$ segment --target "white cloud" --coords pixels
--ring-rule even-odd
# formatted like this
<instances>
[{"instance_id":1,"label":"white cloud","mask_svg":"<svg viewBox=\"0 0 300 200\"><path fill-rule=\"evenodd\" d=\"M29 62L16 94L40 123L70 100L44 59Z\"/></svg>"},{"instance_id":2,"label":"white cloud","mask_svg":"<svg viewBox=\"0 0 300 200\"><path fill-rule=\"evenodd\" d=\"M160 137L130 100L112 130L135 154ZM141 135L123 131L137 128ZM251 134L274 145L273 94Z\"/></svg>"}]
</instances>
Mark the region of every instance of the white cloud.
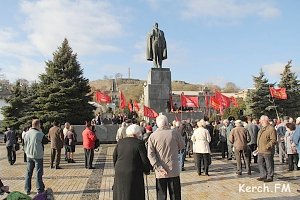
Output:
<instances>
[{"instance_id":1,"label":"white cloud","mask_svg":"<svg viewBox=\"0 0 300 200\"><path fill-rule=\"evenodd\" d=\"M114 6L108 1L91 1L79 0L75 1L69 0L45 0L43 1L23 1L21 4L21 10L26 14L24 29L28 34L28 38L37 49L44 55L48 55L55 50L62 42L65 37L69 40L74 51L82 55L107 51L115 51L120 48L106 41L108 40L122 35L123 30L121 18L116 17L121 15L115 6Z\"/></svg>"},{"instance_id":2,"label":"white cloud","mask_svg":"<svg viewBox=\"0 0 300 200\"><path fill-rule=\"evenodd\" d=\"M286 61L285 63L275 62L277 63L267 64L262 66L263 71L265 72L268 78L270 77L272 79L277 79L279 80L281 76L279 75L282 73L283 73L286 63L287 65ZM297 74L300 74L300 67L297 67L292 64L291 71Z\"/></svg>"},{"instance_id":3,"label":"white cloud","mask_svg":"<svg viewBox=\"0 0 300 200\"><path fill-rule=\"evenodd\" d=\"M263 71L269 76L275 78L279 78L281 73L283 72L284 68L284 67L286 64L287 63L282 63L276 62L278 63L274 63L265 65L262 66Z\"/></svg>"},{"instance_id":4,"label":"white cloud","mask_svg":"<svg viewBox=\"0 0 300 200\"><path fill-rule=\"evenodd\" d=\"M239 22L242 19L247 17L258 16L264 18L271 18L276 17L280 15L280 10L271 4L266 2L260 1L252 1L230 0L186 0L184 5L185 9L181 13L182 17L188 19L201 19L207 23L227 23L231 24Z\"/></svg>"},{"instance_id":5,"label":"white cloud","mask_svg":"<svg viewBox=\"0 0 300 200\"><path fill-rule=\"evenodd\" d=\"M38 79L38 77L41 73L45 73L44 72L45 63L44 65L40 62L25 58L21 58L20 60L21 61L16 64L6 65L5 67L1 67L2 71L0 72L4 74L6 79L10 80L25 79L29 81L33 81Z\"/></svg>"},{"instance_id":6,"label":"white cloud","mask_svg":"<svg viewBox=\"0 0 300 200\"><path fill-rule=\"evenodd\" d=\"M74 1L70 0L42 0L40 1L20 1L20 7L22 14L16 12L18 16L22 16L22 21L20 26L10 27L0 27L0 57L2 61L0 65L1 71L5 76L5 78L14 81L19 78L24 78L29 80L33 80L37 79L39 74L43 72L45 67L44 61L51 58L53 52L57 50L65 38L67 38L73 50L81 56L90 55L98 55L104 52L120 51L119 47L113 44L115 38L124 36L123 24L126 24L128 9L124 6L113 5L111 1L78 0Z\"/></svg>"}]
</instances>

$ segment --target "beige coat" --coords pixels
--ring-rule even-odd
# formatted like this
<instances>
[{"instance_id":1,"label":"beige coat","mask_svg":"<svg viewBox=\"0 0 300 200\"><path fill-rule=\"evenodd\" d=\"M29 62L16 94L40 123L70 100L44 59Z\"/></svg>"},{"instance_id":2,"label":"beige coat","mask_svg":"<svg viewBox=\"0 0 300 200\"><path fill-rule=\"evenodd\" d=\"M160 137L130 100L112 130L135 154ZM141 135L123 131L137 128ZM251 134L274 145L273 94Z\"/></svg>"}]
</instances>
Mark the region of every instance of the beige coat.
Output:
<instances>
[{"instance_id":1,"label":"beige coat","mask_svg":"<svg viewBox=\"0 0 300 200\"><path fill-rule=\"evenodd\" d=\"M48 139L51 143L51 148L54 149L59 149L63 148L64 142L64 135L62 129L56 126L54 126L50 128L48 134Z\"/></svg>"},{"instance_id":2,"label":"beige coat","mask_svg":"<svg viewBox=\"0 0 300 200\"><path fill-rule=\"evenodd\" d=\"M238 127L240 126L233 128L230 133L229 139L230 141L233 145L234 149L238 151L243 150L247 150L247 143L251 141L251 137L248 131L243 127Z\"/></svg>"},{"instance_id":3,"label":"beige coat","mask_svg":"<svg viewBox=\"0 0 300 200\"><path fill-rule=\"evenodd\" d=\"M211 141L211 137L208 130L202 127L200 127L195 130L194 131L193 135L192 135L191 139L193 142L193 152L196 153L211 153L210 146L209 148L209 144Z\"/></svg>"},{"instance_id":4,"label":"beige coat","mask_svg":"<svg viewBox=\"0 0 300 200\"><path fill-rule=\"evenodd\" d=\"M180 175L180 168L179 164L178 151L183 149L185 145L184 141L179 132L173 129L162 129L158 128L155 132L151 134L148 140L148 156L149 160L155 171L156 178L167 178L176 177ZM162 175L158 170L162 168L167 171L167 175Z\"/></svg>"},{"instance_id":5,"label":"beige coat","mask_svg":"<svg viewBox=\"0 0 300 200\"><path fill-rule=\"evenodd\" d=\"M271 154L272 150L274 147L277 141L277 137L275 128L273 126L269 125L265 127L262 127L258 133L257 142L258 149L258 153Z\"/></svg>"}]
</instances>

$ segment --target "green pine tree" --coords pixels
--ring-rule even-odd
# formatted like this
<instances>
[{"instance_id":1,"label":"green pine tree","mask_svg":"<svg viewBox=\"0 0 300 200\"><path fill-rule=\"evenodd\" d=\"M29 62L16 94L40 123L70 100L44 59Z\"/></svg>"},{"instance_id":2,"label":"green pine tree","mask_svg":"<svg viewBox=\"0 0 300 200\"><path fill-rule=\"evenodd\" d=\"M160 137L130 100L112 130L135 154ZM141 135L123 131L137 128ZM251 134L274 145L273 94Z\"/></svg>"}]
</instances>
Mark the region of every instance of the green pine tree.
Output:
<instances>
[{"instance_id":1,"label":"green pine tree","mask_svg":"<svg viewBox=\"0 0 300 200\"><path fill-rule=\"evenodd\" d=\"M38 94L37 92L38 88L38 83L35 82L27 86L26 89L22 102L24 106L21 117L19 119L20 125L20 129L24 129L26 127L31 127L31 125L32 119L36 117L36 113L37 109L36 106L36 102Z\"/></svg>"},{"instance_id":2,"label":"green pine tree","mask_svg":"<svg viewBox=\"0 0 300 200\"><path fill-rule=\"evenodd\" d=\"M285 67L283 73L281 74L281 78L280 82L278 86L282 88L286 88L287 97L288 97L286 100L276 99L275 102L279 109L280 115L282 116L286 115L287 116L296 117L300 116L300 84L295 73L291 71L292 64L291 66L292 61L290 60Z\"/></svg>"},{"instance_id":3,"label":"green pine tree","mask_svg":"<svg viewBox=\"0 0 300 200\"><path fill-rule=\"evenodd\" d=\"M247 96L245 100L247 109L246 113L251 115L254 117L258 118L262 115L267 115L272 118L276 117L276 114L275 109L270 101L270 97L268 79L266 78L264 73L261 68L261 70L258 76L253 76L254 84L255 89L248 91Z\"/></svg>"},{"instance_id":4,"label":"green pine tree","mask_svg":"<svg viewBox=\"0 0 300 200\"><path fill-rule=\"evenodd\" d=\"M6 103L10 104L7 106L2 107L2 113L4 117L4 118L2 122L2 131L4 131L5 127L9 127L15 130L19 130L21 124L19 120L22 116L25 109L25 105L23 102L24 97L26 96L27 84L28 83L25 83L21 80L17 80L15 84L11 87L11 96L5 99Z\"/></svg>"},{"instance_id":5,"label":"green pine tree","mask_svg":"<svg viewBox=\"0 0 300 200\"><path fill-rule=\"evenodd\" d=\"M46 62L46 73L40 75L41 82L39 84L37 102L36 100L37 115L42 121L46 130L50 127L52 122L57 119L60 123L69 122L72 124L83 124L85 120L90 119L93 115L93 107L87 102L91 101L90 90L88 79L83 77L83 72L77 60L77 54L74 54L66 38L57 51L53 53L53 60Z\"/></svg>"}]
</instances>

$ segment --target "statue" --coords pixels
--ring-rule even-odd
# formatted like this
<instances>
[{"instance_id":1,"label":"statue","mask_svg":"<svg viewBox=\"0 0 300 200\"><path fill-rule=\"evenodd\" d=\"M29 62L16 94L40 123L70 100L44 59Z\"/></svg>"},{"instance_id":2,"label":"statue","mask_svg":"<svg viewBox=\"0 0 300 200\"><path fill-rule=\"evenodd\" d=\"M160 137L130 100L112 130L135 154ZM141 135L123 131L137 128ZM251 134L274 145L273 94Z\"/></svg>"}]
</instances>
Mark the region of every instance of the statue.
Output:
<instances>
[{"instance_id":1,"label":"statue","mask_svg":"<svg viewBox=\"0 0 300 200\"><path fill-rule=\"evenodd\" d=\"M152 61L153 61L154 67L158 68L162 68L162 60L167 59L167 47L166 42L163 31L159 30L158 25L158 23L155 23L155 24L152 31L148 34L147 41L147 60Z\"/></svg>"}]
</instances>

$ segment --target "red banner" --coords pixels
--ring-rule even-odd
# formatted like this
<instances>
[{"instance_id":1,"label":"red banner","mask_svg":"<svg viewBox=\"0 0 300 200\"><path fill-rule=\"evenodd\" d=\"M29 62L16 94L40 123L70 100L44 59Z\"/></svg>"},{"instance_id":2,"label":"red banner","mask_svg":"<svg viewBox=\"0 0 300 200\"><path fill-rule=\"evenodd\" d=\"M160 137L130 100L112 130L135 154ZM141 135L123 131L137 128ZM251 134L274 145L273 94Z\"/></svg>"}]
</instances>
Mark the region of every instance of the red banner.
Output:
<instances>
[{"instance_id":1,"label":"red banner","mask_svg":"<svg viewBox=\"0 0 300 200\"><path fill-rule=\"evenodd\" d=\"M132 111L133 113L133 107L131 103L128 103L128 107L131 113Z\"/></svg>"},{"instance_id":2,"label":"red banner","mask_svg":"<svg viewBox=\"0 0 300 200\"><path fill-rule=\"evenodd\" d=\"M230 97L231 101L232 102L234 107L239 107L237 99L234 97L232 96Z\"/></svg>"},{"instance_id":3,"label":"red banner","mask_svg":"<svg viewBox=\"0 0 300 200\"><path fill-rule=\"evenodd\" d=\"M144 116L151 118L156 118L158 115L154 110L146 106L144 106Z\"/></svg>"},{"instance_id":4,"label":"red banner","mask_svg":"<svg viewBox=\"0 0 300 200\"><path fill-rule=\"evenodd\" d=\"M286 88L278 88L270 87L269 90L270 88L270 93L273 98L282 99L287 99L287 97Z\"/></svg>"},{"instance_id":5,"label":"red banner","mask_svg":"<svg viewBox=\"0 0 300 200\"><path fill-rule=\"evenodd\" d=\"M96 98L96 101L100 103L111 103L111 97L107 95L106 94L99 91L96 91L96 96L95 94Z\"/></svg>"},{"instance_id":6,"label":"red banner","mask_svg":"<svg viewBox=\"0 0 300 200\"><path fill-rule=\"evenodd\" d=\"M222 106L222 107L226 108L230 107L231 99L228 97L224 95L217 91L216 90L215 95L216 99L219 101Z\"/></svg>"},{"instance_id":7,"label":"red banner","mask_svg":"<svg viewBox=\"0 0 300 200\"><path fill-rule=\"evenodd\" d=\"M125 109L126 105L126 101L124 95L122 91L120 91L119 95L120 93L120 103L119 107L122 109Z\"/></svg>"},{"instance_id":8,"label":"red banner","mask_svg":"<svg viewBox=\"0 0 300 200\"><path fill-rule=\"evenodd\" d=\"M198 98L197 96L187 96L183 94L185 93L182 93L181 96L181 105L184 107L197 107L197 108L199 107L199 103Z\"/></svg>"},{"instance_id":9,"label":"red banner","mask_svg":"<svg viewBox=\"0 0 300 200\"><path fill-rule=\"evenodd\" d=\"M222 106L221 107L220 102L215 98L217 97L211 96L210 99L210 104L212 108L219 111Z\"/></svg>"},{"instance_id":10,"label":"red banner","mask_svg":"<svg viewBox=\"0 0 300 200\"><path fill-rule=\"evenodd\" d=\"M135 110L139 111L140 109L140 108L137 102L134 100L134 106Z\"/></svg>"}]
</instances>

